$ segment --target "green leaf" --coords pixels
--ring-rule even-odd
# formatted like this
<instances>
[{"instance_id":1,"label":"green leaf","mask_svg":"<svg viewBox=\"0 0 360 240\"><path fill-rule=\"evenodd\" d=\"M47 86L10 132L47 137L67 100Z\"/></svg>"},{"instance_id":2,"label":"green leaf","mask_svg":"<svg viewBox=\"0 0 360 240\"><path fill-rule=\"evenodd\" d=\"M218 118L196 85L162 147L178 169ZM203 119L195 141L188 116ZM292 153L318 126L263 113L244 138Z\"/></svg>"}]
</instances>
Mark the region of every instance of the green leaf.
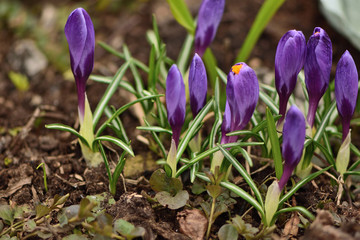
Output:
<instances>
[{"instance_id":1,"label":"green leaf","mask_svg":"<svg viewBox=\"0 0 360 240\"><path fill-rule=\"evenodd\" d=\"M326 127L327 127L329 119L330 119L331 115L335 109L336 105L336 101L333 101L328 110L323 118L321 123L317 130L315 135L314 137L314 141L319 142L322 137Z\"/></svg>"},{"instance_id":2,"label":"green leaf","mask_svg":"<svg viewBox=\"0 0 360 240\"><path fill-rule=\"evenodd\" d=\"M186 204L189 199L189 195L187 191L186 190L182 190L178 192L177 192L175 196L172 196L169 192L165 191L158 192L155 196L155 197L160 204L169 208L173 210L178 209L186 205Z\"/></svg>"},{"instance_id":3,"label":"green leaf","mask_svg":"<svg viewBox=\"0 0 360 240\"><path fill-rule=\"evenodd\" d=\"M283 213L289 212L296 211L301 213L307 217L311 220L315 220L315 216L309 211L305 208L301 206L296 206L294 207L284 208L276 212L275 216L274 214L273 222L277 219L278 215L282 214Z\"/></svg>"},{"instance_id":4,"label":"green leaf","mask_svg":"<svg viewBox=\"0 0 360 240\"><path fill-rule=\"evenodd\" d=\"M8 205L0 205L0 218L4 220L4 222L8 225L12 225L12 224L14 220L14 210Z\"/></svg>"},{"instance_id":5,"label":"green leaf","mask_svg":"<svg viewBox=\"0 0 360 240\"><path fill-rule=\"evenodd\" d=\"M185 135L181 140L178 146L176 158L177 160L178 161L188 145L190 140L191 140L205 116L210 110L213 105L213 99L211 99L202 109L197 115L188 128L188 129Z\"/></svg>"},{"instance_id":6,"label":"green leaf","mask_svg":"<svg viewBox=\"0 0 360 240\"><path fill-rule=\"evenodd\" d=\"M111 77L102 76L96 75L90 75L89 79L90 79L97 82L102 83L109 84L111 83L113 78ZM130 83L124 80L119 83L119 87L123 88L124 89L138 97L138 93L136 91Z\"/></svg>"},{"instance_id":7,"label":"green leaf","mask_svg":"<svg viewBox=\"0 0 360 240\"><path fill-rule=\"evenodd\" d=\"M123 59L126 59L126 57L124 53L121 53L117 51L109 45L104 42L100 41L99 40L98 44L107 51L116 56ZM145 64L138 60L134 58L130 58L131 61L138 67L145 72L148 73L149 69ZM91 79L91 76L90 77Z\"/></svg>"},{"instance_id":8,"label":"green leaf","mask_svg":"<svg viewBox=\"0 0 360 240\"><path fill-rule=\"evenodd\" d=\"M221 129L222 119L222 114L220 106L220 83L218 78L217 78L215 83L214 96L214 105L213 105L215 116L215 121L211 130L209 138L209 144L210 148L211 148L215 147L216 141L216 136L219 131L220 127Z\"/></svg>"},{"instance_id":9,"label":"green leaf","mask_svg":"<svg viewBox=\"0 0 360 240\"><path fill-rule=\"evenodd\" d=\"M115 75L112 81L108 86L106 90L98 104L93 114L93 124L94 130L106 106L110 99L113 95L117 89L121 80L122 80L125 74L127 69L130 65L130 63L129 62L125 62L119 69Z\"/></svg>"},{"instance_id":10,"label":"green leaf","mask_svg":"<svg viewBox=\"0 0 360 240\"><path fill-rule=\"evenodd\" d=\"M90 146L83 136L79 135L81 134L76 131L76 130L69 126L62 124L57 123L53 124L48 124L44 126L49 129L54 129L69 132L74 135L78 137L80 141L88 147Z\"/></svg>"},{"instance_id":11,"label":"green leaf","mask_svg":"<svg viewBox=\"0 0 360 240\"><path fill-rule=\"evenodd\" d=\"M246 62L253 48L257 42L261 34L268 23L279 8L285 1L286 0L266 0L262 5L249 32L237 56L236 61L237 62Z\"/></svg>"},{"instance_id":12,"label":"green leaf","mask_svg":"<svg viewBox=\"0 0 360 240\"><path fill-rule=\"evenodd\" d=\"M161 133L162 132L170 134L172 134L172 131L161 127L155 126L138 126L137 129L146 131L157 132Z\"/></svg>"},{"instance_id":13,"label":"green leaf","mask_svg":"<svg viewBox=\"0 0 360 240\"><path fill-rule=\"evenodd\" d=\"M97 141L106 141L111 142L118 146L128 153L132 156L134 157L135 156L133 151L132 151L131 147L119 139L116 138L112 136L107 135L105 136L101 136L94 139L94 144Z\"/></svg>"},{"instance_id":14,"label":"green leaf","mask_svg":"<svg viewBox=\"0 0 360 240\"><path fill-rule=\"evenodd\" d=\"M220 185L226 188L235 194L239 196L246 201L251 205L260 213L262 219L263 218L265 217L264 211L262 205L258 202L248 193L239 187L232 183L228 182L221 182ZM203 174L198 172L197 177L205 181L210 182L210 179Z\"/></svg>"},{"instance_id":15,"label":"green leaf","mask_svg":"<svg viewBox=\"0 0 360 240\"><path fill-rule=\"evenodd\" d=\"M88 240L88 238L86 236L78 234L72 234L67 236L63 238L61 239L63 240Z\"/></svg>"},{"instance_id":16,"label":"green leaf","mask_svg":"<svg viewBox=\"0 0 360 240\"><path fill-rule=\"evenodd\" d=\"M281 208L281 207L285 201L289 199L292 195L296 193L296 191L306 184L307 183L315 178L332 167L334 166L329 166L312 174L304 178L300 181L287 192L280 200L279 204L279 208Z\"/></svg>"},{"instance_id":17,"label":"green leaf","mask_svg":"<svg viewBox=\"0 0 360 240\"><path fill-rule=\"evenodd\" d=\"M218 233L219 240L237 240L238 238L238 233L235 227L231 224L224 224L220 229Z\"/></svg>"},{"instance_id":18,"label":"green leaf","mask_svg":"<svg viewBox=\"0 0 360 240\"><path fill-rule=\"evenodd\" d=\"M63 196L61 196L57 194L54 196L53 203L52 207L54 207L62 204L66 202L70 195L69 193Z\"/></svg>"},{"instance_id":19,"label":"green leaf","mask_svg":"<svg viewBox=\"0 0 360 240\"><path fill-rule=\"evenodd\" d=\"M177 65L180 71L180 72L184 74L186 70L189 59L192 49L194 38L192 34L187 34L177 59Z\"/></svg>"},{"instance_id":20,"label":"green leaf","mask_svg":"<svg viewBox=\"0 0 360 240\"><path fill-rule=\"evenodd\" d=\"M33 219L29 219L31 220L26 221L23 227L23 231L27 232L31 232L35 230L36 226L36 224L34 220Z\"/></svg>"},{"instance_id":21,"label":"green leaf","mask_svg":"<svg viewBox=\"0 0 360 240\"><path fill-rule=\"evenodd\" d=\"M283 171L282 158L280 147L279 139L277 134L275 122L272 114L268 107L266 110L266 117L268 129L269 139L270 137L271 149L274 162L276 175L277 179L280 179L282 175Z\"/></svg>"},{"instance_id":22,"label":"green leaf","mask_svg":"<svg viewBox=\"0 0 360 240\"><path fill-rule=\"evenodd\" d=\"M151 131L151 134L155 141L159 147L162 153L164 158L165 158L166 154L166 151L164 145L163 146L162 142L158 136L154 131ZM150 125L146 119L144 119L144 123L149 127L150 127Z\"/></svg>"},{"instance_id":23,"label":"green leaf","mask_svg":"<svg viewBox=\"0 0 360 240\"><path fill-rule=\"evenodd\" d=\"M179 179L177 178L168 177L164 170L160 169L159 169L154 172L150 178L149 182L151 187L153 190L158 192L163 191L169 192L172 196L179 192L179 191L183 189L183 185Z\"/></svg>"},{"instance_id":24,"label":"green leaf","mask_svg":"<svg viewBox=\"0 0 360 240\"><path fill-rule=\"evenodd\" d=\"M20 73L15 73L17 72L10 71L8 75L12 83L13 83L17 90L24 92L28 90L30 85L27 76Z\"/></svg>"},{"instance_id":25,"label":"green leaf","mask_svg":"<svg viewBox=\"0 0 360 240\"><path fill-rule=\"evenodd\" d=\"M179 169L178 170L176 174L176 177L179 177L183 172L194 164L198 162L204 158L220 150L218 146L215 147L211 148L197 155L190 161L186 162L186 165L183 166ZM234 143L222 144L221 146L224 148L238 147L255 146L263 145L265 143L253 142L236 142Z\"/></svg>"},{"instance_id":26,"label":"green leaf","mask_svg":"<svg viewBox=\"0 0 360 240\"><path fill-rule=\"evenodd\" d=\"M251 177L240 163L231 155L229 151L225 149L220 145L218 145L225 158L227 159L240 174L242 176L249 186L253 191L257 199L261 206L265 206L264 205L261 194Z\"/></svg>"},{"instance_id":27,"label":"green leaf","mask_svg":"<svg viewBox=\"0 0 360 240\"><path fill-rule=\"evenodd\" d=\"M181 25L188 30L187 31L193 34L195 30L195 26L194 21L192 17L188 8L183 0L167 0L168 3L170 7L170 9L174 17L180 25Z\"/></svg>"},{"instance_id":28,"label":"green leaf","mask_svg":"<svg viewBox=\"0 0 360 240\"><path fill-rule=\"evenodd\" d=\"M36 218L40 218L50 213L51 209L48 207L40 204L38 205L37 205L35 209L36 211Z\"/></svg>"},{"instance_id":29,"label":"green leaf","mask_svg":"<svg viewBox=\"0 0 360 240\"><path fill-rule=\"evenodd\" d=\"M217 62L215 57L211 51L210 47L209 49L208 47L203 56L203 58L204 64L206 68L208 74L208 78L210 82L211 88L214 89L215 87L215 83L217 76L217 72L216 68L217 66ZM224 97L224 100L226 95L225 93L225 89L222 90L222 95L219 97Z\"/></svg>"},{"instance_id":30,"label":"green leaf","mask_svg":"<svg viewBox=\"0 0 360 240\"><path fill-rule=\"evenodd\" d=\"M279 111L277 105L267 94L262 91L260 91L259 94L260 99L266 104L268 108L270 108L272 112L276 114L280 112Z\"/></svg>"},{"instance_id":31,"label":"green leaf","mask_svg":"<svg viewBox=\"0 0 360 240\"><path fill-rule=\"evenodd\" d=\"M164 96L161 94L159 95L152 95L143 97L129 103L121 107L113 114L111 118L107 119L99 128L96 133L95 138L99 136L112 121L122 113L128 109L128 108L137 103L140 102L150 99L155 98L162 96Z\"/></svg>"}]
</instances>

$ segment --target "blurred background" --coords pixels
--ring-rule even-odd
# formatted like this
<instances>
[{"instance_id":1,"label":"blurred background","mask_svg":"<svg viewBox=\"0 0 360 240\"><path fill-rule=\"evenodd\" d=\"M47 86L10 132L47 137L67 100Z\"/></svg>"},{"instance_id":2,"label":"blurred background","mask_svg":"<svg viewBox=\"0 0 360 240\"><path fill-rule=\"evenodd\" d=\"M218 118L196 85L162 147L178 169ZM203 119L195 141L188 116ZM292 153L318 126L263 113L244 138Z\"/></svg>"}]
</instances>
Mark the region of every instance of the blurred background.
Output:
<instances>
[{"instance_id":1,"label":"blurred background","mask_svg":"<svg viewBox=\"0 0 360 240\"><path fill-rule=\"evenodd\" d=\"M0 107L0 123L4 121L9 112L17 106L25 103L33 107L42 104L53 105L76 113L76 97L72 74L70 70L68 49L63 29L68 16L72 10L78 7L82 7L88 11L94 23L96 40L103 41L119 51L123 44L127 44L133 56L147 63L150 49L146 39L146 31L152 28L151 22L152 14L155 14L159 27L160 35L167 46L167 52L169 57L176 59L187 32L175 21L165 0L91 0L87 1L23 0L0 0ZM348 49L354 57L356 63L360 64L360 57L359 52L349 41L327 22L320 10L326 8L326 4L320 5L318 1L310 0L297 1L293 0L287 0L270 22L255 47L248 61L249 65L261 72L263 68L272 73L274 66L274 59L277 44L282 35L290 29L302 30L307 39L312 33L314 27L319 26L325 29L333 42L333 73L335 72L336 64L344 51ZM211 46L221 69L226 73L230 68L248 32L263 1L259 0L227 0L224 15L215 40ZM94 73L103 75L112 76L122 63L120 59L111 55L100 47L96 45ZM191 12L195 17L202 0L187 0ZM69 106L62 105L64 94L69 92ZM96 101L101 97L102 91L95 91L92 101ZM18 118L23 119L26 115L20 111ZM328 11L325 15L331 18L333 13ZM17 125L12 121L5 124Z\"/></svg>"}]
</instances>

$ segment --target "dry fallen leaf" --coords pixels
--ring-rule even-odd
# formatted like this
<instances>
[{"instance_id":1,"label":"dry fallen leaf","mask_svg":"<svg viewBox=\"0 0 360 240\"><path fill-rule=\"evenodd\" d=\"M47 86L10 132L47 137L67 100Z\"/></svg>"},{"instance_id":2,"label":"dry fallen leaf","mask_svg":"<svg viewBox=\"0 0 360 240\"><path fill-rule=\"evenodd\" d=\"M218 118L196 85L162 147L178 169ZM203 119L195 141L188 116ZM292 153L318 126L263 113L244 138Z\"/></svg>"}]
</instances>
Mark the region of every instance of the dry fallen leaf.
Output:
<instances>
[{"instance_id":1,"label":"dry fallen leaf","mask_svg":"<svg viewBox=\"0 0 360 240\"><path fill-rule=\"evenodd\" d=\"M293 237L297 236L299 227L298 226L299 222L300 224L300 219L297 214L298 213L293 213L290 219L285 225L282 236L281 235L281 240L284 240L289 239Z\"/></svg>"},{"instance_id":2,"label":"dry fallen leaf","mask_svg":"<svg viewBox=\"0 0 360 240\"><path fill-rule=\"evenodd\" d=\"M208 223L207 219L200 210L196 209L191 209L193 210L184 210L178 213L177 215L177 219L179 223L180 227L180 231L194 240L202 240L204 237Z\"/></svg>"}]
</instances>

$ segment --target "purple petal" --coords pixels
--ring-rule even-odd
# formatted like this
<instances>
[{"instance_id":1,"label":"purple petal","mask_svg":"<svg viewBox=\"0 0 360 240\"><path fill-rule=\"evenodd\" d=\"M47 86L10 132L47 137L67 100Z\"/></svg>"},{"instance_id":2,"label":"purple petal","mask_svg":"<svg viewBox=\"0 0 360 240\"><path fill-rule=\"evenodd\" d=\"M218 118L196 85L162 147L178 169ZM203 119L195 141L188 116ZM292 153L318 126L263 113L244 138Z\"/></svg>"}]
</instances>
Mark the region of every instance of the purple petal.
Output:
<instances>
[{"instance_id":1,"label":"purple petal","mask_svg":"<svg viewBox=\"0 0 360 240\"><path fill-rule=\"evenodd\" d=\"M79 106L80 115L83 115L84 111L85 91L86 86L86 82L93 69L94 61L95 36L94 29L92 22L89 15L85 10L81 8L77 8L70 14L66 23L64 31L69 45L71 68L73 72L77 86Z\"/></svg>"},{"instance_id":2,"label":"purple petal","mask_svg":"<svg viewBox=\"0 0 360 240\"><path fill-rule=\"evenodd\" d=\"M349 131L350 121L353 115L355 108L357 99L358 91L358 74L356 66L354 61L350 53L346 50L339 61L337 65L336 73L335 78L335 93L337 105L338 112L342 119L343 125L343 140L345 139Z\"/></svg>"},{"instance_id":3,"label":"purple petal","mask_svg":"<svg viewBox=\"0 0 360 240\"><path fill-rule=\"evenodd\" d=\"M231 132L231 113L228 101L226 101L225 110L223 118L223 120L221 128L222 136L221 140L221 144L236 142L238 138L238 136L226 136L227 133Z\"/></svg>"},{"instance_id":4,"label":"purple petal","mask_svg":"<svg viewBox=\"0 0 360 240\"><path fill-rule=\"evenodd\" d=\"M207 88L207 79L206 70L203 62L199 55L195 53L195 55L191 63L189 73L189 87L190 101L190 105L192 112L194 118L195 118L199 111L202 109L206 102Z\"/></svg>"},{"instance_id":5,"label":"purple petal","mask_svg":"<svg viewBox=\"0 0 360 240\"><path fill-rule=\"evenodd\" d=\"M283 131L283 138L282 153L284 160L284 171L279 183L281 190L286 183L292 172L297 165L301 159L302 154L304 146L306 125L304 116L300 110L293 104L289 110L286 116Z\"/></svg>"},{"instance_id":6,"label":"purple petal","mask_svg":"<svg viewBox=\"0 0 360 240\"><path fill-rule=\"evenodd\" d=\"M251 118L255 109L259 96L259 86L258 82L257 77L254 70L244 63L236 63L232 68L228 75L227 80L228 80L226 89L227 99L231 113L231 131L241 130L247 125Z\"/></svg>"},{"instance_id":7,"label":"purple petal","mask_svg":"<svg viewBox=\"0 0 360 240\"><path fill-rule=\"evenodd\" d=\"M166 100L168 120L173 132L173 138L176 142L176 146L178 145L181 129L184 123L185 115L186 98L185 95L185 88L182 76L177 66L174 64L169 70L166 82Z\"/></svg>"},{"instance_id":8,"label":"purple petal","mask_svg":"<svg viewBox=\"0 0 360 240\"><path fill-rule=\"evenodd\" d=\"M199 10L198 16L197 25L195 36L195 52L199 54L200 57L202 57L206 49L211 43L214 40L218 26L221 20L224 10L225 0L203 0Z\"/></svg>"},{"instance_id":9,"label":"purple petal","mask_svg":"<svg viewBox=\"0 0 360 240\"><path fill-rule=\"evenodd\" d=\"M332 63L332 46L331 41L329 37L325 31L319 27L315 27L313 34L309 39L307 45L306 58L304 66L305 79L306 87L308 92L309 98L309 104L308 121L311 127L313 126L315 116L318 103L321 98L327 89L329 83L331 67Z\"/></svg>"},{"instance_id":10,"label":"purple petal","mask_svg":"<svg viewBox=\"0 0 360 240\"><path fill-rule=\"evenodd\" d=\"M295 87L297 79L297 76L304 64L305 59L306 41L302 31L290 30L281 38L278 44L276 52L275 61L275 83L277 91L279 95L280 106L279 107L279 113L283 116L279 122L285 117L287 102Z\"/></svg>"}]
</instances>

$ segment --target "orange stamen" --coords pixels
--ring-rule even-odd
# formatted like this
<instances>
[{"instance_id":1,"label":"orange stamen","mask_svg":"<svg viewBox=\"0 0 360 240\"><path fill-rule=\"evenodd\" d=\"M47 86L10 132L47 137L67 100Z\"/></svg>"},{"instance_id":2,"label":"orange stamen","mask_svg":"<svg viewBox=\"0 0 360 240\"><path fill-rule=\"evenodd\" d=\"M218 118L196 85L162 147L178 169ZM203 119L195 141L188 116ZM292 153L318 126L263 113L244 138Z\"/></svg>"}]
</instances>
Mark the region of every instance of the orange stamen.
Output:
<instances>
[{"instance_id":1,"label":"orange stamen","mask_svg":"<svg viewBox=\"0 0 360 240\"><path fill-rule=\"evenodd\" d=\"M241 63L240 65L236 65L232 66L232 69L231 69L234 74L239 74L240 71L243 65Z\"/></svg>"}]
</instances>

